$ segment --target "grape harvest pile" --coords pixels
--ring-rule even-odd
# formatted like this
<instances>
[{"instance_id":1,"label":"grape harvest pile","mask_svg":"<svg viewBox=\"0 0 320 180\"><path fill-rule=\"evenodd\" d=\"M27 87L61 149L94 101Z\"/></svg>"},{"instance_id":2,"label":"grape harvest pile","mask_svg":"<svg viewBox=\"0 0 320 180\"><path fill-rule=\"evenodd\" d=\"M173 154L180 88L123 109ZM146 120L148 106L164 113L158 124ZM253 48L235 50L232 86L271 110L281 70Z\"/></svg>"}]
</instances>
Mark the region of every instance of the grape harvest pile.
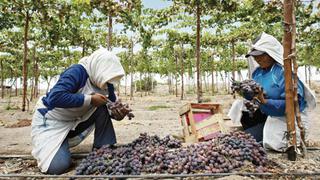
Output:
<instances>
[{"instance_id":1,"label":"grape harvest pile","mask_svg":"<svg viewBox=\"0 0 320 180\"><path fill-rule=\"evenodd\" d=\"M186 147L182 147L181 142L168 135L162 139L157 136L150 136L146 134L142 134L135 140L131 143L116 147L105 146L90 153L86 158L82 160L80 164L76 169L76 175L128 175L151 174L184 174L207 173L218 173L229 172L235 169L243 166L245 162L250 162L258 168L263 169L267 162L267 156L265 150L249 135L242 132L233 132L229 134L222 134L210 141L190 145Z\"/></svg>"},{"instance_id":2,"label":"grape harvest pile","mask_svg":"<svg viewBox=\"0 0 320 180\"><path fill-rule=\"evenodd\" d=\"M243 97L250 100L245 100L244 103L248 111L250 116L253 116L253 114L259 107L259 105L257 101L254 97L258 95L261 89L263 92L263 89L258 83L253 80L249 79L250 80L239 81L235 81L233 80L231 88L232 88L233 93L237 92Z\"/></svg>"}]
</instances>

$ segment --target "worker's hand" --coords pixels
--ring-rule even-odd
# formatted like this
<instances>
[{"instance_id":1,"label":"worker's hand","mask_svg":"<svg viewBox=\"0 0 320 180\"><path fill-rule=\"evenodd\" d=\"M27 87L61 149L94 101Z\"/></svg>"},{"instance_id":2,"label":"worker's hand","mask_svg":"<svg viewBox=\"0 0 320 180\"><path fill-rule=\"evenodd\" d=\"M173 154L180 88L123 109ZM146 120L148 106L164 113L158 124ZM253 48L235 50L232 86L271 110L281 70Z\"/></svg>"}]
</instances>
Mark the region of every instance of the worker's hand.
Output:
<instances>
[{"instance_id":1,"label":"worker's hand","mask_svg":"<svg viewBox=\"0 0 320 180\"><path fill-rule=\"evenodd\" d=\"M95 93L91 95L91 104L96 107L98 107L106 104L107 102L107 97L104 95L97 93Z\"/></svg>"},{"instance_id":2,"label":"worker's hand","mask_svg":"<svg viewBox=\"0 0 320 180\"><path fill-rule=\"evenodd\" d=\"M131 112L132 110L130 109L128 104L122 104L120 100L115 101L117 102L108 102L107 106L108 106L109 110L110 108L112 118L116 120L120 120L124 119L125 116L128 116L129 118L130 119L134 117L134 116Z\"/></svg>"},{"instance_id":3,"label":"worker's hand","mask_svg":"<svg viewBox=\"0 0 320 180\"><path fill-rule=\"evenodd\" d=\"M262 88L259 88L259 90L258 94L255 98L262 104L266 104L267 103L267 99L265 99L265 96Z\"/></svg>"}]
</instances>

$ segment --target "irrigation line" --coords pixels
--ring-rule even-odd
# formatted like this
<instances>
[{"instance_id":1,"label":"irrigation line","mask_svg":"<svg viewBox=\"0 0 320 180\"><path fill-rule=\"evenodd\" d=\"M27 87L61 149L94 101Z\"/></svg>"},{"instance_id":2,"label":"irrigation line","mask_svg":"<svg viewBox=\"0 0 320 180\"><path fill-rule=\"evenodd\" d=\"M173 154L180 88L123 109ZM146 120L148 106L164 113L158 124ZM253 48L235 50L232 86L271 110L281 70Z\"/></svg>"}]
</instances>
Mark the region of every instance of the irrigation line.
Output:
<instances>
[{"instance_id":1,"label":"irrigation line","mask_svg":"<svg viewBox=\"0 0 320 180\"><path fill-rule=\"evenodd\" d=\"M0 159L8 159L19 158L25 160L31 160L35 159L30 155L26 154L23 154L3 155L0 154ZM81 159L87 157L88 153L75 153L70 156L74 159ZM307 147L307 150L310 151L319 151L320 149L320 147Z\"/></svg>"},{"instance_id":2,"label":"irrigation line","mask_svg":"<svg viewBox=\"0 0 320 180\"><path fill-rule=\"evenodd\" d=\"M197 174L163 174L141 175L32 175L24 174L26 175L20 174L0 174L0 177L5 178L21 177L22 178L91 178L89 179L96 178L104 178L115 179L124 178L122 179L129 178L139 178L146 179L169 178L173 178L204 177L218 177L235 175L242 176L254 176L267 177L274 176L278 177L282 176L295 177L311 177L309 176L315 177L320 176L320 172L315 172L313 173L219 173Z\"/></svg>"}]
</instances>

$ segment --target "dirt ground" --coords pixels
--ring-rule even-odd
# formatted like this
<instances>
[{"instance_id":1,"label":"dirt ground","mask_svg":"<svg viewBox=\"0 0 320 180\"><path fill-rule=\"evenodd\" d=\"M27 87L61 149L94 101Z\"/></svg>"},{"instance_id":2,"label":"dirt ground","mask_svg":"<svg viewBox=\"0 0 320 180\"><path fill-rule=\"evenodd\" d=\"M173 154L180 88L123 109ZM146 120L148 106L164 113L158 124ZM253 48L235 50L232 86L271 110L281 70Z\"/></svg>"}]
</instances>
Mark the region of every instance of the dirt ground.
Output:
<instances>
[{"instance_id":1,"label":"dirt ground","mask_svg":"<svg viewBox=\"0 0 320 180\"><path fill-rule=\"evenodd\" d=\"M173 95L168 95L166 87L161 86L157 88L156 92L148 96L140 97L140 94L136 94L135 100L131 100L127 97L122 96L123 101L129 103L136 117L132 120L114 121L114 125L118 143L122 144L130 142L139 136L140 133L146 132L151 135L158 135L162 137L169 134L177 136L182 136L182 128L179 121L178 110L184 104L190 102L195 102L196 96L187 94L185 100L180 100L180 98ZM32 150L30 137L31 127L28 121L32 119L32 109L35 103L34 101L30 103L29 111L23 112L18 108L21 104L21 98L0 99L0 156L11 155L30 155ZM269 158L277 164L277 168L283 172L320 172L320 150L309 151L308 157L303 159L300 155L297 162L292 162L287 160L286 154L275 153L271 152L268 154ZM0 173L16 173L39 174L35 160L24 160L20 158L12 159L0 159ZM315 141L319 141L320 133L319 129L320 125L319 117L320 111L320 95L318 95L317 107L310 115L310 132L309 139ZM226 115L233 101L232 95L220 94L213 96L205 96L205 99L215 103L219 103L223 105L223 111ZM90 151L93 139L92 135L78 146L72 149L72 152L81 153L86 153ZM231 122L226 120L225 123L231 126ZM319 88L315 87L316 92L320 92ZM8 106L10 101L10 109Z\"/></svg>"}]
</instances>

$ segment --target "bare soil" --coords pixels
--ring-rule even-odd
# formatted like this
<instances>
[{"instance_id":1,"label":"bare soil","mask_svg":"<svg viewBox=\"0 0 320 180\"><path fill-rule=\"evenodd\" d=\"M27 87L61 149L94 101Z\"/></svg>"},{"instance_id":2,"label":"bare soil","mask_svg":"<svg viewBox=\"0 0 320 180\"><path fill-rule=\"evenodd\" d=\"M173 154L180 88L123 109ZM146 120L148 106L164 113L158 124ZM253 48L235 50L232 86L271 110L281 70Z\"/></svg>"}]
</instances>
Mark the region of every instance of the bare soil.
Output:
<instances>
[{"instance_id":1,"label":"bare soil","mask_svg":"<svg viewBox=\"0 0 320 180\"><path fill-rule=\"evenodd\" d=\"M179 121L178 110L184 103L195 102L197 96L187 94L186 99L182 100L178 97L167 94L167 87L160 86L151 95L140 97L140 93L135 94L134 100L129 100L129 98L122 95L121 97L123 101L128 103L134 111L135 118L131 120L126 119L122 121L113 121L118 143L123 144L130 142L139 136L140 133L146 132L151 135L158 135L162 137L169 134L176 136L182 136L182 128ZM30 134L31 130L30 121L32 118L32 109L35 103L34 101L29 104L29 111L23 112L18 108L21 106L21 97L14 97L10 98L0 99L0 156L11 155L31 155L31 141ZM300 155L297 161L293 162L287 160L286 154L271 152L268 153L268 157L274 163L269 168L269 172L304 172L308 173L313 172L320 172L320 150L316 150L308 151L308 157L304 158ZM37 168L35 160L31 159L14 158L8 159L0 158L0 174L5 173L41 174ZM309 139L313 142L313 146L319 146L320 130L319 132L320 124L319 118L320 110L320 98L318 98L317 107L310 115ZM229 108L234 100L231 95L223 94L218 94L214 96L205 96L206 99L214 103L218 103L222 104L224 114L227 114ZM89 153L92 147L93 135L90 135L87 139L78 146L72 149L72 153ZM231 121L225 120L225 124L230 128L232 125ZM227 179L241 179L241 177L235 176L231 176ZM313 88L320 93L318 85ZM244 172L250 172L251 167L247 167L248 169ZM251 179L255 179L258 177L245 177ZM72 170L73 170L77 163L76 160ZM73 174L74 170L70 172L66 174Z\"/></svg>"}]
</instances>

